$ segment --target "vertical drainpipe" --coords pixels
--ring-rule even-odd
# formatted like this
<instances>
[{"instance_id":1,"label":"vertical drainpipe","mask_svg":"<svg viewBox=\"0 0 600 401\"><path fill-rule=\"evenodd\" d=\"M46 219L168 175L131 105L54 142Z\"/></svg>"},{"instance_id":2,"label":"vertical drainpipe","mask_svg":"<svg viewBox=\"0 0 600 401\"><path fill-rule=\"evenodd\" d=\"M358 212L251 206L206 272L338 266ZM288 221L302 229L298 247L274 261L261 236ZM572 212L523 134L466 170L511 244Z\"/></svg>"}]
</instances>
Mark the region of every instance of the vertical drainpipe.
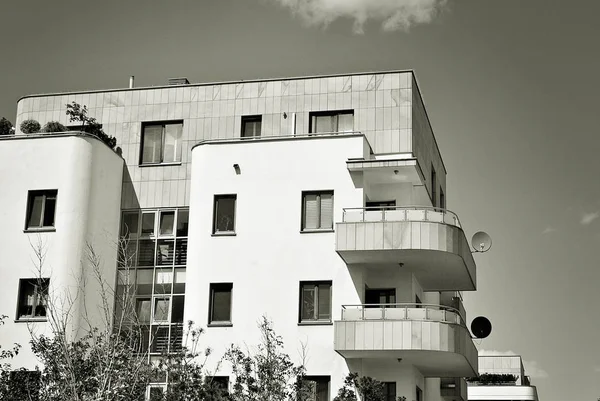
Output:
<instances>
[{"instance_id":1,"label":"vertical drainpipe","mask_svg":"<svg viewBox=\"0 0 600 401\"><path fill-rule=\"evenodd\" d=\"M292 125L292 135L295 136L296 136L296 112L292 113L292 117L291 121Z\"/></svg>"}]
</instances>

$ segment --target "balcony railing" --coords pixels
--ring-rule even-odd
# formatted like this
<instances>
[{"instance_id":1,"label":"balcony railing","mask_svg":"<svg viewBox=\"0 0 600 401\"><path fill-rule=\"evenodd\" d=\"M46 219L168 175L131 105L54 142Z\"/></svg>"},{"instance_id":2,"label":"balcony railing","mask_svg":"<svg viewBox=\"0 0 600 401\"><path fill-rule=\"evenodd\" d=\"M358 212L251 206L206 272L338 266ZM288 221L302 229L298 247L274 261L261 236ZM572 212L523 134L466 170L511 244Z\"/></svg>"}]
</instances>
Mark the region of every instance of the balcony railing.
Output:
<instances>
[{"instance_id":1,"label":"balcony railing","mask_svg":"<svg viewBox=\"0 0 600 401\"><path fill-rule=\"evenodd\" d=\"M465 322L458 310L452 307L442 305L413 303L391 303L387 304L375 304L343 305L341 321L381 320L403 320L439 322L451 324L455 324L466 327Z\"/></svg>"},{"instance_id":2,"label":"balcony railing","mask_svg":"<svg viewBox=\"0 0 600 401\"><path fill-rule=\"evenodd\" d=\"M441 223L461 227L458 216L454 213L448 210L436 207L418 206L399 207L389 206L381 207L343 208L343 223L370 222L399 222L408 221Z\"/></svg>"}]
</instances>

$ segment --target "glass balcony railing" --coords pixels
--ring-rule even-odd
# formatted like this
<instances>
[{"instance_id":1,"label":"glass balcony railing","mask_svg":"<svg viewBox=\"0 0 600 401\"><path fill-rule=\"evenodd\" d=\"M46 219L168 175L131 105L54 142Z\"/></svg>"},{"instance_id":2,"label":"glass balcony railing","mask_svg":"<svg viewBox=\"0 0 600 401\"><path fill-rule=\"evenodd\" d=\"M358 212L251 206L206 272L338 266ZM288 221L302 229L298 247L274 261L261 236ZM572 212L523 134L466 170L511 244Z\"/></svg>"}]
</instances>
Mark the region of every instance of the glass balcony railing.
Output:
<instances>
[{"instance_id":1,"label":"glass balcony railing","mask_svg":"<svg viewBox=\"0 0 600 401\"><path fill-rule=\"evenodd\" d=\"M373 222L432 222L446 224L461 227L458 216L454 213L448 210L434 207L418 206L401 207L387 206L382 207L343 208L343 223Z\"/></svg>"},{"instance_id":2,"label":"glass balcony railing","mask_svg":"<svg viewBox=\"0 0 600 401\"><path fill-rule=\"evenodd\" d=\"M442 305L430 304L408 303L392 303L388 304L371 304L349 305L342 305L341 321L353 321L394 320L428 321L455 324L466 327L465 322L458 310L452 307Z\"/></svg>"}]
</instances>

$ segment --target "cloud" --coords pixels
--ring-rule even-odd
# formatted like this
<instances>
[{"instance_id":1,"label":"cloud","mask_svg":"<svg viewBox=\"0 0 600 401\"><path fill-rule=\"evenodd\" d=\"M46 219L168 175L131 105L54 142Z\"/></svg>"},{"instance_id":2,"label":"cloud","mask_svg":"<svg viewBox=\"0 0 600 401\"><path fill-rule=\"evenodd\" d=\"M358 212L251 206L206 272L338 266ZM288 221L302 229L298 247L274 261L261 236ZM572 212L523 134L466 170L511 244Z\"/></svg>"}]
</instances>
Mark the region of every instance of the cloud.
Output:
<instances>
[{"instance_id":1,"label":"cloud","mask_svg":"<svg viewBox=\"0 0 600 401\"><path fill-rule=\"evenodd\" d=\"M410 27L417 24L430 23L439 12L445 7L447 0L269 0L289 9L293 13L309 25L326 27L332 22L339 18L348 18L354 20L353 29L354 33L360 34L364 33L364 24L370 20L380 21L383 31L392 31L399 30L408 31Z\"/></svg>"},{"instance_id":2,"label":"cloud","mask_svg":"<svg viewBox=\"0 0 600 401\"><path fill-rule=\"evenodd\" d=\"M540 367L538 362L533 360L522 360L525 372L525 375L529 376L533 379L543 379L549 377L548 373ZM479 356L517 356L519 355L512 351L506 351L488 350L480 349L479 352ZM600 372L600 367L598 367L598 372Z\"/></svg>"},{"instance_id":3,"label":"cloud","mask_svg":"<svg viewBox=\"0 0 600 401\"><path fill-rule=\"evenodd\" d=\"M580 223L583 225L588 225L590 224L599 217L600 217L600 212L594 212L590 213L584 213L581 218Z\"/></svg>"},{"instance_id":4,"label":"cloud","mask_svg":"<svg viewBox=\"0 0 600 401\"><path fill-rule=\"evenodd\" d=\"M552 233L557 231L558 230L550 226L547 226L542 232L543 235Z\"/></svg>"}]
</instances>

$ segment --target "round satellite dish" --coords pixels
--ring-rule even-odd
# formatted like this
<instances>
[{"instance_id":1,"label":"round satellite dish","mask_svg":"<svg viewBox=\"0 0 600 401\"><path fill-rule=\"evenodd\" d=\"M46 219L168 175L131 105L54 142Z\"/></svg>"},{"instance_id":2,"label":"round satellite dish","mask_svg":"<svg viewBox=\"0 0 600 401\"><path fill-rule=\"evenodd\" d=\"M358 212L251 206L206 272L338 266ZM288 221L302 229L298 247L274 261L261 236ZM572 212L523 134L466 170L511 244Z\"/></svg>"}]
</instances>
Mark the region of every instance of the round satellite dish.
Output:
<instances>
[{"instance_id":1,"label":"round satellite dish","mask_svg":"<svg viewBox=\"0 0 600 401\"><path fill-rule=\"evenodd\" d=\"M477 338L482 339L487 337L491 334L492 327L491 323L486 317L480 316L474 319L471 324L471 331L473 335Z\"/></svg>"},{"instance_id":2,"label":"round satellite dish","mask_svg":"<svg viewBox=\"0 0 600 401\"><path fill-rule=\"evenodd\" d=\"M492 243L491 237L486 233L481 231L474 234L471 241L471 244L475 251L476 252L484 252L488 251L491 247Z\"/></svg>"}]
</instances>

